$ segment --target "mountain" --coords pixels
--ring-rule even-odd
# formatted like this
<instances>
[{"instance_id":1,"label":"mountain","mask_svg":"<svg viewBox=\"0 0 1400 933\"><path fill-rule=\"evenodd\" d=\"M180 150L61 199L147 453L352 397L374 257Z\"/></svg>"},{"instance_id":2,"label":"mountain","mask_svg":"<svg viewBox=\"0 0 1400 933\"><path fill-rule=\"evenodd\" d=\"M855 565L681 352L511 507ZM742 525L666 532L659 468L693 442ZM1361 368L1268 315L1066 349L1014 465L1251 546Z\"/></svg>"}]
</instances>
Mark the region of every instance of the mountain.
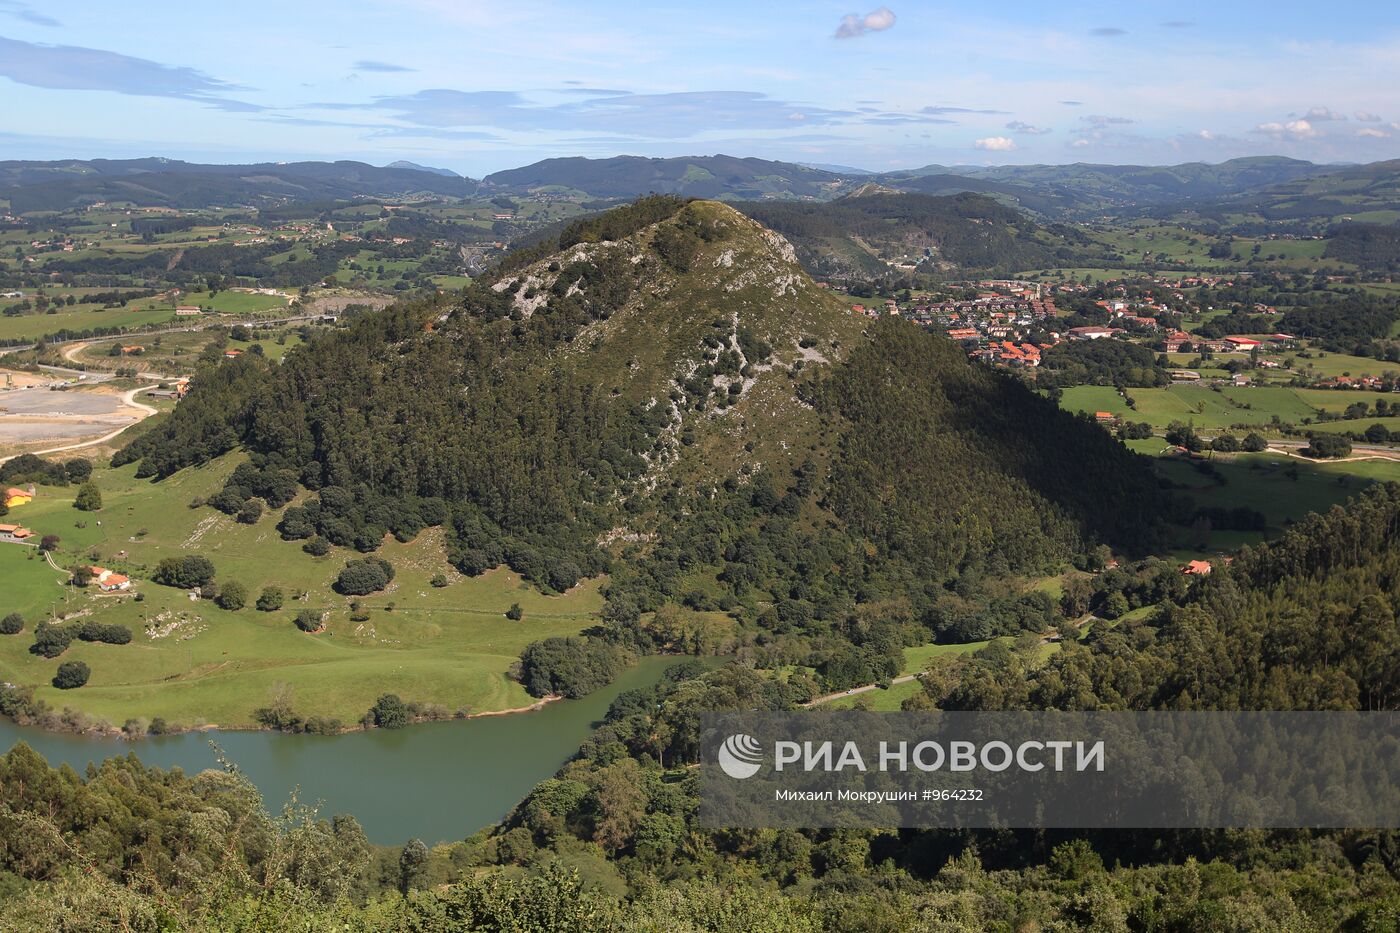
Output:
<instances>
[{"instance_id":1,"label":"mountain","mask_svg":"<svg viewBox=\"0 0 1400 933\"><path fill-rule=\"evenodd\" d=\"M201 369L187 398L166 420L119 452L115 463L139 462L138 475L165 477L242 446L253 459L220 499L227 505L304 484L316 499L288 510L278 526L287 539L313 536L372 552L389 532L406 540L426 525L448 525L448 559L468 575L506 563L540 586L560 591L605 568L613 573L611 589L625 604L653 609L697 587L712 599L751 601L758 592L824 592L823 600L861 600L864 592L920 593L928 580L946 580L974 566L1006 572L1043 569L1100 540L1134 550L1155 539L1163 500L1148 466L1105 432L1058 409L1017 380L969 362L958 345L895 319L873 324L810 279L786 239L726 205L656 196L575 224L554 239L514 253L457 299L438 298L366 315L288 355L280 366L250 355ZM834 563L847 571L798 584L816 568ZM602 545L615 541L653 542L629 554Z\"/></svg>"},{"instance_id":2,"label":"mountain","mask_svg":"<svg viewBox=\"0 0 1400 933\"><path fill-rule=\"evenodd\" d=\"M486 176L484 182L507 193L527 193L540 190L574 191L593 198L620 199L658 193L713 199L739 200L773 198L827 199L854 185L852 179L837 173L789 163L721 155L659 159L625 156L604 159L556 158Z\"/></svg>"},{"instance_id":3,"label":"mountain","mask_svg":"<svg viewBox=\"0 0 1400 933\"><path fill-rule=\"evenodd\" d=\"M72 160L53 162L14 161L0 162L0 199L9 200L14 213L42 210L60 210L103 202L190 209L218 206L264 205L297 201L399 196L419 194L465 197L474 192L477 183L457 176L446 177L434 171L391 166L381 168L355 161L271 163L240 165L198 164L160 158L125 160Z\"/></svg>"},{"instance_id":4,"label":"mountain","mask_svg":"<svg viewBox=\"0 0 1400 933\"><path fill-rule=\"evenodd\" d=\"M457 173L448 169L424 166L405 160L398 160L385 166L386 168L397 169L406 169L427 172L451 178L457 178L462 177Z\"/></svg>"},{"instance_id":5,"label":"mountain","mask_svg":"<svg viewBox=\"0 0 1400 933\"><path fill-rule=\"evenodd\" d=\"M873 175L878 173L869 170L848 166L836 164L808 163L796 163L804 167L836 174L857 176L860 175Z\"/></svg>"},{"instance_id":6,"label":"mountain","mask_svg":"<svg viewBox=\"0 0 1400 933\"><path fill-rule=\"evenodd\" d=\"M1021 165L947 169L940 166L880 176L882 183L928 191L933 179L945 188L974 181L1010 186L1010 190L1031 189L1041 198L1053 199L1067 216L1216 198L1333 172L1334 168L1283 157L1254 157L1229 160L1221 164L1189 163L1171 166L1105 165L1079 163L1068 165Z\"/></svg>"},{"instance_id":7,"label":"mountain","mask_svg":"<svg viewBox=\"0 0 1400 933\"><path fill-rule=\"evenodd\" d=\"M1252 214L1269 223L1303 222L1320 231L1330 223L1351 220L1391 225L1400 209L1400 159L1363 165L1328 169L1323 172L1309 174L1205 205L1192 205L1196 212L1205 216L1223 219L1229 215Z\"/></svg>"},{"instance_id":8,"label":"mountain","mask_svg":"<svg viewBox=\"0 0 1400 933\"><path fill-rule=\"evenodd\" d=\"M978 193L939 197L898 192L872 182L834 201L819 204L783 202L742 203L735 206L792 241L804 266L816 275L839 275L885 272L894 261L920 263L928 271L1012 269L1047 265L1068 257L1085 244L1082 236L1064 227L1043 228L1020 212Z\"/></svg>"}]
</instances>

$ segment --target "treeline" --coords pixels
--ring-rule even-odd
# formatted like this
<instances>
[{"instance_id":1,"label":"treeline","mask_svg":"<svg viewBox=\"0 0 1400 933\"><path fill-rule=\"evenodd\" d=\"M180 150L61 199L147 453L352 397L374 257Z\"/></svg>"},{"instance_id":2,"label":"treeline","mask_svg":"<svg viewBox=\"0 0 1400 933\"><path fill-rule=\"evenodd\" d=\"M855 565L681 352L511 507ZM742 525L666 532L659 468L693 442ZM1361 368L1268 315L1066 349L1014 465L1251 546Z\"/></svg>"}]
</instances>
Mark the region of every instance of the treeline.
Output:
<instances>
[{"instance_id":1,"label":"treeline","mask_svg":"<svg viewBox=\"0 0 1400 933\"><path fill-rule=\"evenodd\" d=\"M1368 270L1386 270L1393 271L1400 267L1400 227L1353 222L1340 224L1330 230L1325 254L1326 258L1355 265Z\"/></svg>"}]
</instances>

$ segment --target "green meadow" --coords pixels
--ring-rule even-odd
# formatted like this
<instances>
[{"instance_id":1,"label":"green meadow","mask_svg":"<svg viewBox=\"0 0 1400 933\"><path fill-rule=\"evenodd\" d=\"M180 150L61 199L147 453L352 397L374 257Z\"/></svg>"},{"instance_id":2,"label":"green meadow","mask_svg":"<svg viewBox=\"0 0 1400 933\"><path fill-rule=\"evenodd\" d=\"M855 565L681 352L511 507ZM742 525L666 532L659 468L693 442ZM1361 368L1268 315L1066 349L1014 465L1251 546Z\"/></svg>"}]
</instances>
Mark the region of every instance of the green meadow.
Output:
<instances>
[{"instance_id":1,"label":"green meadow","mask_svg":"<svg viewBox=\"0 0 1400 933\"><path fill-rule=\"evenodd\" d=\"M441 530L428 530L406 545L389 539L377 553L395 565L397 577L386 592L361 598L364 621L351 621L351 600L334 593L330 585L345 560L361 556L341 549L316 559L276 534L276 512L249 527L206 507L190 509L190 500L216 492L236 462L229 457L205 469L184 472L159 483L135 479L133 466L94 472L105 501L101 513L83 513L71 508L76 488L40 487L38 499L11 515L37 532L62 538L55 559L60 566L95 563L129 575L136 583L133 591L117 596L61 585L64 578L19 545L0 545L0 570L6 574L4 608L25 614L26 632L0 639L0 679L33 686L55 708L71 707L117 725L129 719L161 716L171 723L246 726L273 695L289 690L299 714L335 717L352 724L383 692L472 712L513 708L533 701L506 673L527 643L548 636L575 634L588 625L601 606L600 580L587 581L564 595L544 596L510 571L498 570L469 580L447 566ZM219 584L237 580L249 590L248 607L233 613L148 580L160 558L200 553L214 562ZM123 647L74 641L60 659L46 660L28 652L35 623L45 618L94 618L129 626L134 640ZM48 684L60 660L81 659L93 668L90 684L76 691L58 691ZM263 613L251 605L267 585L281 586L287 596L283 610ZM292 622L298 611L309 608L325 614L327 628L319 634L302 633ZM521 622L504 618L513 602L525 610ZM429 581L441 572L450 585L435 589Z\"/></svg>"}]
</instances>

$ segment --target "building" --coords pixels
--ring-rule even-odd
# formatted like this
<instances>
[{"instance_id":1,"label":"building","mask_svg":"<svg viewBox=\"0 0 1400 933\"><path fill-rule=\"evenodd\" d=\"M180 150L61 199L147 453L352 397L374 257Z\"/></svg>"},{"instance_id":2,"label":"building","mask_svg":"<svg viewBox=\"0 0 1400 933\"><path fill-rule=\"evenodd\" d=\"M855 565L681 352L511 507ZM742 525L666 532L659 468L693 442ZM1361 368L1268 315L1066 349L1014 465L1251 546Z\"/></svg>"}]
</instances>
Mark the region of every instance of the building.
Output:
<instances>
[{"instance_id":1,"label":"building","mask_svg":"<svg viewBox=\"0 0 1400 933\"><path fill-rule=\"evenodd\" d=\"M1080 340L1090 340L1108 338L1122 332L1121 329L1097 326L1071 328L1067 333L1071 339Z\"/></svg>"},{"instance_id":2,"label":"building","mask_svg":"<svg viewBox=\"0 0 1400 933\"><path fill-rule=\"evenodd\" d=\"M29 504L35 496L35 490L32 485L26 490L13 487L6 489L4 496L4 504L9 508L13 508Z\"/></svg>"},{"instance_id":3,"label":"building","mask_svg":"<svg viewBox=\"0 0 1400 933\"><path fill-rule=\"evenodd\" d=\"M1228 349L1240 351L1248 351L1256 349L1262 346L1261 341L1243 336L1228 336L1223 339Z\"/></svg>"},{"instance_id":4,"label":"building","mask_svg":"<svg viewBox=\"0 0 1400 933\"><path fill-rule=\"evenodd\" d=\"M1181 567L1181 573L1185 575L1202 576L1209 575L1212 571L1212 565L1209 561L1197 560L1192 560Z\"/></svg>"},{"instance_id":5,"label":"building","mask_svg":"<svg viewBox=\"0 0 1400 933\"><path fill-rule=\"evenodd\" d=\"M21 543L33 537L34 533L30 530L22 526L15 524L0 524L0 541L5 541L13 543Z\"/></svg>"},{"instance_id":6,"label":"building","mask_svg":"<svg viewBox=\"0 0 1400 933\"><path fill-rule=\"evenodd\" d=\"M1095 411L1095 421L1101 424L1115 424L1118 420L1117 416L1110 412L1104 411Z\"/></svg>"},{"instance_id":7,"label":"building","mask_svg":"<svg viewBox=\"0 0 1400 933\"><path fill-rule=\"evenodd\" d=\"M199 316L202 312L200 308L196 306L180 306L175 308L175 314L180 317Z\"/></svg>"},{"instance_id":8,"label":"building","mask_svg":"<svg viewBox=\"0 0 1400 933\"><path fill-rule=\"evenodd\" d=\"M91 576L91 582L104 592L111 592L124 591L130 588L131 582L129 578L105 568L94 566L86 568Z\"/></svg>"}]
</instances>

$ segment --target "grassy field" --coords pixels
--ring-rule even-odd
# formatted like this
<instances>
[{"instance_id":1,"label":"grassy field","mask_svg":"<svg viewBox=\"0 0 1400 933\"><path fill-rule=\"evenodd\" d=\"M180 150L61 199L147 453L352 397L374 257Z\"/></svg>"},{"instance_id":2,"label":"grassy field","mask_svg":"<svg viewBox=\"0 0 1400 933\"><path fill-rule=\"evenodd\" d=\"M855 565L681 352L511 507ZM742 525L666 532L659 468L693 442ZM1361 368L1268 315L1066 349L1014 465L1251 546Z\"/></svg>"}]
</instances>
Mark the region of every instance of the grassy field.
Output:
<instances>
[{"instance_id":1,"label":"grassy field","mask_svg":"<svg viewBox=\"0 0 1400 933\"><path fill-rule=\"evenodd\" d=\"M1158 388L1132 388L1125 391L1135 404L1135 409L1111 386L1076 386L1064 390L1060 406L1070 411L1106 411L1128 420L1148 423L1160 431L1175 421L1193 424L1197 429L1210 432L1236 430L1235 425L1246 425L1267 435L1279 433L1270 427L1275 420L1301 425L1307 419L1314 419L1321 411L1340 412L1360 401L1373 407L1378 400L1394 401L1394 396L1376 392L1317 389L1299 389L1283 386L1214 387L1190 383ZM1370 419L1319 424L1323 430L1364 430ZM1394 419L1378 419L1387 423Z\"/></svg>"},{"instance_id":2,"label":"grassy field","mask_svg":"<svg viewBox=\"0 0 1400 933\"><path fill-rule=\"evenodd\" d=\"M247 527L207 508L189 509L189 500L215 492L235 463L228 458L203 470L187 471L159 484L134 479L134 467L95 472L106 506L100 513L81 513L70 507L75 488L42 488L35 502L11 514L38 532L60 535L59 565L95 562L130 575L137 583L133 594L107 595L55 585L58 575L20 546L0 545L7 582L4 608L16 607L27 616L26 633L0 640L0 679L37 686L39 695L56 707L70 706L115 724L156 715L183 724L249 725L254 711L285 685L292 690L297 712L355 721L382 692L398 692L407 699L478 711L527 705L532 699L505 674L527 642L582 630L601 606L600 581L590 581L561 596L545 597L506 570L469 580L449 571L440 531L429 530L407 545L388 540L378 553L395 565L398 575L388 591L361 599L369 621L350 622L349 599L333 593L329 584L351 553L338 550L323 558L310 557L275 533L275 514ZM237 580L250 590L249 607L237 612L223 611L208 601L191 602L185 592L149 583L149 573L162 557L198 552L213 560L221 583ZM125 624L135 636L128 646L74 643L58 661L29 654L33 626L42 616L62 614ZM85 660L93 671L88 687L61 693L47 684L59 662L70 659ZM288 595L284 610L260 613L250 605L264 585L280 585ZM327 631L313 636L299 631L291 621L303 607L327 613ZM523 621L511 622L503 614L516 601L525 609ZM438 589L428 584L437 573L446 573L451 585Z\"/></svg>"}]
</instances>

